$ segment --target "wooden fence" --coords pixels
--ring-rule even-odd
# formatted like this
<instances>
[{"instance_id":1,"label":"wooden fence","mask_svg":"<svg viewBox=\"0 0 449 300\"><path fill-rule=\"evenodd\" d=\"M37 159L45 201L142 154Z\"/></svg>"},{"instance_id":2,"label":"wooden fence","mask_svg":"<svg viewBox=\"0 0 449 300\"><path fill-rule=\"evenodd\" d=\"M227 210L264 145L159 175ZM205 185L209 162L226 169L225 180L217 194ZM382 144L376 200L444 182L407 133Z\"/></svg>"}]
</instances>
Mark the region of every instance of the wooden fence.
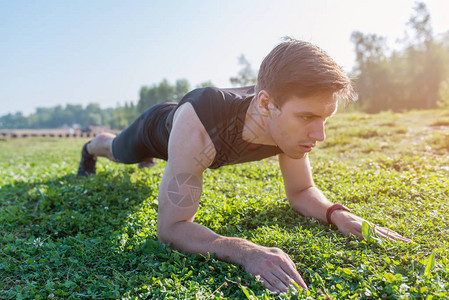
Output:
<instances>
[{"instance_id":1,"label":"wooden fence","mask_svg":"<svg viewBox=\"0 0 449 300\"><path fill-rule=\"evenodd\" d=\"M68 129L15 129L13 130L0 130L0 139L16 138L37 137L43 137L64 138L92 138L101 132L72 132ZM114 131L108 131L106 132L118 133Z\"/></svg>"}]
</instances>

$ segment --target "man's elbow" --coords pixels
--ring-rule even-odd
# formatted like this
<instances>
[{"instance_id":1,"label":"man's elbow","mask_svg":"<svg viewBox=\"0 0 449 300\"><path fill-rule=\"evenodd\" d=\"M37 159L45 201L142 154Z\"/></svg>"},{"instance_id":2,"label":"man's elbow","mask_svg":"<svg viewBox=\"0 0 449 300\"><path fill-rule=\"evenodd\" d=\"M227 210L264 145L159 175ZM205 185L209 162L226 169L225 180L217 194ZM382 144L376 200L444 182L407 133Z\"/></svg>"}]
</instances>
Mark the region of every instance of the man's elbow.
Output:
<instances>
[{"instance_id":1,"label":"man's elbow","mask_svg":"<svg viewBox=\"0 0 449 300\"><path fill-rule=\"evenodd\" d=\"M307 198L310 191L314 189L315 187L316 186L312 185L301 190L297 190L288 192L289 191L286 192L287 200L289 201L290 205L292 205L298 202L300 202L304 200L304 198Z\"/></svg>"},{"instance_id":2,"label":"man's elbow","mask_svg":"<svg viewBox=\"0 0 449 300\"><path fill-rule=\"evenodd\" d=\"M162 243L165 244L169 243L169 242L162 234L158 232L157 235L158 240Z\"/></svg>"},{"instance_id":3,"label":"man's elbow","mask_svg":"<svg viewBox=\"0 0 449 300\"><path fill-rule=\"evenodd\" d=\"M157 234L158 240L162 243L166 244L171 242L170 239L170 227L166 225L158 225L157 228Z\"/></svg>"},{"instance_id":4,"label":"man's elbow","mask_svg":"<svg viewBox=\"0 0 449 300\"><path fill-rule=\"evenodd\" d=\"M171 243L173 242L170 237L173 237L173 224L169 222L163 222L162 220L158 220L156 229L157 239L162 243L166 244Z\"/></svg>"},{"instance_id":5,"label":"man's elbow","mask_svg":"<svg viewBox=\"0 0 449 300\"><path fill-rule=\"evenodd\" d=\"M182 222L175 222L177 223L167 224L160 224L160 226L158 222L157 230L157 234L158 240L162 243L166 244L170 243L173 244L176 238L176 236L175 232L179 233L179 231L183 228L179 226L178 225Z\"/></svg>"}]
</instances>

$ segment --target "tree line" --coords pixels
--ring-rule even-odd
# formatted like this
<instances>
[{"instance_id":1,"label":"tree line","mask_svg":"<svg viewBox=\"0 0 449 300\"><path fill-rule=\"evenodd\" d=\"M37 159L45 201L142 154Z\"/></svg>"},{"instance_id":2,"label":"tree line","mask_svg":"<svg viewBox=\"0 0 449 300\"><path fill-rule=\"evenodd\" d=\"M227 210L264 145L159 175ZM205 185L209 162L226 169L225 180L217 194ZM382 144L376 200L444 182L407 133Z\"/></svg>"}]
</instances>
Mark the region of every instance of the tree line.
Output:
<instances>
[{"instance_id":1,"label":"tree line","mask_svg":"<svg viewBox=\"0 0 449 300\"><path fill-rule=\"evenodd\" d=\"M433 32L431 25L431 17L425 3L417 3L408 21L404 38L399 41L400 49L389 50L384 37L373 34L365 34L358 31L352 32L351 39L355 46L356 58L356 64L353 74L355 78L355 86L358 93L358 109L368 112L377 112L386 110L401 111L412 109L428 109L440 106L449 106L449 31L437 37Z\"/></svg>"},{"instance_id":2,"label":"tree line","mask_svg":"<svg viewBox=\"0 0 449 300\"><path fill-rule=\"evenodd\" d=\"M20 111L13 114L8 114L0 117L0 129L39 129L52 128L71 127L75 125L79 126L83 129L87 129L91 125L104 125L113 128L123 128L127 122L135 117L135 106L132 102L120 107L114 108L101 109L98 104L88 104L85 108L81 105L76 105L68 104L64 107L60 105L48 108L42 107L38 107L35 112L29 116L24 116Z\"/></svg>"},{"instance_id":3,"label":"tree line","mask_svg":"<svg viewBox=\"0 0 449 300\"><path fill-rule=\"evenodd\" d=\"M398 111L435 108L440 106L449 107L449 31L441 35L434 35L431 25L431 16L424 3L417 3L411 16L406 25L406 34L398 43L400 47L392 50L388 49L386 38L375 34L354 31L350 37L354 45L356 56L355 66L351 73L358 96L358 100L354 105L355 109L371 113L387 110ZM54 128L78 124L83 128L92 125L104 125L116 129L123 129L150 106L162 102L170 101L177 102L191 89L190 83L185 79L179 79L173 84L164 78L160 83L149 86L144 86L140 89L138 103L129 102L115 108L101 109L98 104L90 104L86 106L67 104L64 108L60 105L49 108L37 108L35 113L25 117L22 113L8 114L0 117L0 128L4 129L25 128ZM243 86L256 83L256 72L243 54L237 59L241 68L237 76L229 78L233 86ZM213 86L213 82L207 81L195 87Z\"/></svg>"}]
</instances>

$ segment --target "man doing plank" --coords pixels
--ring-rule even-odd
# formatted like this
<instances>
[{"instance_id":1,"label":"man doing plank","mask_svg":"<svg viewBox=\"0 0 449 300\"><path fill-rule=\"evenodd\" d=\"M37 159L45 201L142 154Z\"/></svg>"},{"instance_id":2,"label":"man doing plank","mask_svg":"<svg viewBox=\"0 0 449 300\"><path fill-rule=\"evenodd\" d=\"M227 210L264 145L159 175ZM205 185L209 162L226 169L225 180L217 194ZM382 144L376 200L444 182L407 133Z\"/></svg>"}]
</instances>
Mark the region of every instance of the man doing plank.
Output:
<instances>
[{"instance_id":1,"label":"man doing plank","mask_svg":"<svg viewBox=\"0 0 449 300\"><path fill-rule=\"evenodd\" d=\"M191 91L178 103L160 103L150 108L118 136L106 133L100 134L84 146L78 175L83 176L95 173L95 162L99 155L114 161L129 164L143 162L151 162L154 157L168 160L159 189L159 200L157 231L159 240L187 253L215 253L218 259L242 265L248 273L260 276L263 284L271 290L278 292L285 291L293 280L305 289L307 287L289 256L280 249L261 246L240 238L222 236L201 225L194 222L201 194L203 171L207 168L219 168L220 166L258 160L271 156L278 155L288 201L293 209L300 214L334 224L342 233L360 236L363 219L353 214L344 206L329 202L314 184L307 154L320 142L325 139L325 122L336 112L339 99L351 100L353 95L351 81L338 65L324 52L312 44L288 38L273 49L263 61L259 71L257 86L234 89L202 88ZM410 240L386 228L376 227L377 234L382 237L409 242Z\"/></svg>"}]
</instances>

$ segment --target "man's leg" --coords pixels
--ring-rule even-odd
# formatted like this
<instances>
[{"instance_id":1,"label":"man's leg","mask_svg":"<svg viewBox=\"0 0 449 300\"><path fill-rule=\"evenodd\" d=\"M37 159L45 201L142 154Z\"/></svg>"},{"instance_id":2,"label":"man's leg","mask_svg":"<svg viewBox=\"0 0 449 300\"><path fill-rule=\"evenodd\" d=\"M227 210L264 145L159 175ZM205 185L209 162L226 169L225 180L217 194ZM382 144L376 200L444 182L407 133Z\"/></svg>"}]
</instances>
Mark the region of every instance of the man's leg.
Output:
<instances>
[{"instance_id":1,"label":"man's leg","mask_svg":"<svg viewBox=\"0 0 449 300\"><path fill-rule=\"evenodd\" d=\"M154 148L149 140L149 133L153 131L157 133L158 129L156 125L165 129L165 118L178 103L159 103L148 109L141 115L129 126L117 136L109 133L102 133L86 144L84 146L82 150L82 156L78 173L79 176L86 176L91 174L95 174L95 165L98 156L107 158L112 161L127 164L133 164L143 162L142 166L151 166L154 162L153 157L160 155Z\"/></svg>"},{"instance_id":2,"label":"man's leg","mask_svg":"<svg viewBox=\"0 0 449 300\"><path fill-rule=\"evenodd\" d=\"M112 142L115 137L115 135L110 133L102 133L98 135L87 144L87 152L91 155L103 157L105 157L111 160L112 161L116 162L116 160L113 156L112 151Z\"/></svg>"},{"instance_id":3,"label":"man's leg","mask_svg":"<svg viewBox=\"0 0 449 300\"><path fill-rule=\"evenodd\" d=\"M116 161L112 153L112 142L116 135L109 133L101 133L94 138L83 146L81 154L81 159L78 170L77 175L80 176L85 176L92 175L96 173L96 163L98 156L102 157L106 157L112 161Z\"/></svg>"}]
</instances>

